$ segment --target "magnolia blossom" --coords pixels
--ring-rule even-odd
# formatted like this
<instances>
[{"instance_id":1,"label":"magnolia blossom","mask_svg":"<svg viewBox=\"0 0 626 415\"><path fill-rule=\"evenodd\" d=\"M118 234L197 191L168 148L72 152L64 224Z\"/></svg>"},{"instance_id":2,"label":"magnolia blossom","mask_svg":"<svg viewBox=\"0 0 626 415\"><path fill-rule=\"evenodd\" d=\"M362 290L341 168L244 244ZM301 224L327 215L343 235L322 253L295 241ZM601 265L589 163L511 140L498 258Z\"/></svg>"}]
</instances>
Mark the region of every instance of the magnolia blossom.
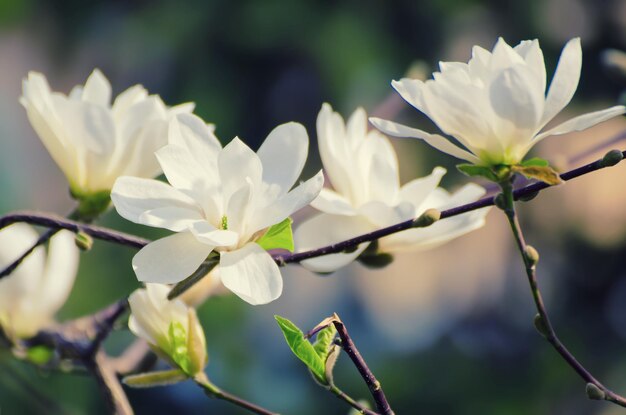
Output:
<instances>
[{"instance_id":1,"label":"magnolia blossom","mask_svg":"<svg viewBox=\"0 0 626 415\"><path fill-rule=\"evenodd\" d=\"M159 181L125 176L116 181L111 197L120 216L137 223L168 229L177 233L150 243L133 257L133 267L140 282L176 283L191 275L213 250L219 253L219 268L222 284L250 304L265 304L279 297L282 291L282 276L272 257L256 241L273 225L279 223L313 200L323 186L322 172L290 191L302 170L308 153L308 138L305 128L296 123L283 124L272 131L256 154L237 137L223 148L209 127L200 118L190 115L181 115L171 122L169 132L169 144L155 153L170 185Z\"/></svg>"},{"instance_id":2,"label":"magnolia blossom","mask_svg":"<svg viewBox=\"0 0 626 415\"><path fill-rule=\"evenodd\" d=\"M38 247L27 257L11 275L0 279L0 327L10 338L25 338L33 336L41 329L53 323L53 317L65 302L73 286L78 267L79 253L74 240L74 235L68 231L61 231L51 238L47 255L44 247ZM26 224L15 224L0 230L0 269L9 265L36 242L39 236L35 230Z\"/></svg>"},{"instance_id":3,"label":"magnolia blossom","mask_svg":"<svg viewBox=\"0 0 626 415\"><path fill-rule=\"evenodd\" d=\"M118 176L127 175L152 178L160 174L161 169L152 153L167 143L167 123L173 114L191 112L194 104L185 104L168 109L159 96L149 94L141 85L136 85L121 93L111 105L111 84L97 68L89 77L84 86L75 86L68 96L51 91L45 76L31 71L23 82L23 94L19 101L26 109L29 121L56 163L67 177L73 194L77 197L109 191Z\"/></svg>"},{"instance_id":4,"label":"magnolia blossom","mask_svg":"<svg viewBox=\"0 0 626 415\"><path fill-rule=\"evenodd\" d=\"M501 37L491 52L474 45L471 59L467 64L458 62L440 62L440 71L433 74L433 80L423 81L407 78L391 83L406 101L425 114L446 134L455 138L458 143L442 136L377 118L369 120L379 129L389 135L422 139L439 150L461 159L480 165L518 164L532 147L547 136L564 134L575 131L580 131L625 112L625 106L616 106L603 110L581 115L547 130L542 130L571 100L578 85L581 69L582 55L579 37L570 40L563 49L554 77L546 95L546 73L543 55L537 40L523 41L512 49Z\"/></svg>"},{"instance_id":5,"label":"magnolia blossom","mask_svg":"<svg viewBox=\"0 0 626 415\"><path fill-rule=\"evenodd\" d=\"M429 176L416 179L400 187L397 156L387 138L375 130L367 132L367 120L365 111L359 107L345 124L341 116L325 103L317 117L317 127L319 150L325 171L334 189L324 188L318 197L312 202L312 206L323 212L303 223L296 229L295 242L299 251L312 249L338 242L365 233L418 217L429 208L442 209L478 200L486 191L476 184L468 184L452 195L437 185L447 170L437 166ZM414 228L390 235L379 240L378 250L386 253L431 248L482 226L487 210L483 209L438 222L426 228ZM302 262L305 267L320 272L333 271L357 258L369 244L365 243L352 253L340 253L307 260Z\"/></svg>"},{"instance_id":6,"label":"magnolia blossom","mask_svg":"<svg viewBox=\"0 0 626 415\"><path fill-rule=\"evenodd\" d=\"M131 331L137 336L145 340L162 356L192 376L203 369L207 361L206 342L203 330L196 316L194 309L187 306L182 300L176 299L171 301L166 298L170 288L164 285L156 284L147 284L145 289L137 289L129 298L131 313L128 324Z\"/></svg>"}]
</instances>

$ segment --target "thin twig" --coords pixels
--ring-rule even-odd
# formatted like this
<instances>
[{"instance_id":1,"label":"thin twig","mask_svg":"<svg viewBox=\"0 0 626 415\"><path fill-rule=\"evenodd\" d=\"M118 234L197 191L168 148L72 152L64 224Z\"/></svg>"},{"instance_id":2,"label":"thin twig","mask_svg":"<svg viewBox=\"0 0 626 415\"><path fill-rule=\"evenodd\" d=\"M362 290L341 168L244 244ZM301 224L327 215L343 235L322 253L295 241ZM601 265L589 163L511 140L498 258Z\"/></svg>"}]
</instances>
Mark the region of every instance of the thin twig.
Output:
<instances>
[{"instance_id":1,"label":"thin twig","mask_svg":"<svg viewBox=\"0 0 626 415\"><path fill-rule=\"evenodd\" d=\"M277 413L268 410L222 390L210 382L208 378L204 373L199 373L194 379L197 385L202 388L207 396L229 402L237 406L259 415L277 415Z\"/></svg>"},{"instance_id":2,"label":"thin twig","mask_svg":"<svg viewBox=\"0 0 626 415\"><path fill-rule=\"evenodd\" d=\"M587 382L587 392L589 397L593 399L604 399L626 408L626 398L614 393L595 378L573 355L558 338L547 313L538 284L536 272L537 255L533 248L526 244L519 222L515 207L512 189L510 182L506 181L501 184L504 198L504 211L507 217L519 251L522 257L536 308L538 313L536 325L546 339L566 362L569 366L573 368L582 379Z\"/></svg>"},{"instance_id":3,"label":"thin twig","mask_svg":"<svg viewBox=\"0 0 626 415\"><path fill-rule=\"evenodd\" d=\"M341 340L341 347L351 359L364 380L373 398L378 411L381 415L393 415L394 413L388 402L381 385L369 368L351 338L345 326L335 313L335 318L331 319Z\"/></svg>"},{"instance_id":4,"label":"thin twig","mask_svg":"<svg viewBox=\"0 0 626 415\"><path fill-rule=\"evenodd\" d=\"M60 229L49 229L41 235L40 235L38 239L32 246L0 272L0 278L7 276L13 272L36 248L44 244L52 238ZM76 209L67 215L67 218L72 220L77 219L77 214L78 210Z\"/></svg>"},{"instance_id":5,"label":"thin twig","mask_svg":"<svg viewBox=\"0 0 626 415\"><path fill-rule=\"evenodd\" d=\"M87 369L93 374L96 379L106 403L110 410L119 415L132 415L133 411L113 368L108 362L108 358L103 351L98 351L86 365Z\"/></svg>"},{"instance_id":6,"label":"thin twig","mask_svg":"<svg viewBox=\"0 0 626 415\"><path fill-rule=\"evenodd\" d=\"M340 399L347 403L362 414L367 415L378 415L378 413L371 410L365 407L334 385L332 385L329 390Z\"/></svg>"}]
</instances>

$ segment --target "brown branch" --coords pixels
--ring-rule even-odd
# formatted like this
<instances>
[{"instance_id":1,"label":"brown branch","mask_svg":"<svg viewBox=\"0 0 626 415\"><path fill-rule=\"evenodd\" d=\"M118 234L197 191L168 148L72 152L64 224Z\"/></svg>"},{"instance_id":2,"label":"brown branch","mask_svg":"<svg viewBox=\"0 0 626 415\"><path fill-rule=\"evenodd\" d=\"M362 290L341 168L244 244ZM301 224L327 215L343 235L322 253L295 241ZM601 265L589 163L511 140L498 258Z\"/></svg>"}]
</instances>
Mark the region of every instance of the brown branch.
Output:
<instances>
[{"instance_id":1,"label":"brown branch","mask_svg":"<svg viewBox=\"0 0 626 415\"><path fill-rule=\"evenodd\" d=\"M539 257L535 249L526 244L519 222L515 207L512 189L509 180L501 184L503 192L504 204L503 209L507 217L519 251L522 257L533 298L538 314L535 320L535 325L540 332L569 366L573 368L576 372L587 384L587 394L590 399L606 400L626 408L626 399L610 390L595 378L574 356L559 339L551 322L542 297L536 274L536 265Z\"/></svg>"},{"instance_id":2,"label":"brown branch","mask_svg":"<svg viewBox=\"0 0 626 415\"><path fill-rule=\"evenodd\" d=\"M148 244L149 240L107 228L82 223L63 218L53 214L29 211L21 211L8 214L0 218L0 229L18 222L22 222L54 229L65 229L75 232L82 232L94 238L139 249ZM316 249L287 255L276 254L272 256L280 267L288 263L297 263L303 260L330 254L337 253L352 249L362 243L370 242L395 233L412 228L415 224L415 220L409 220L340 242ZM568 181L601 169L615 165L619 162L608 162L606 157L559 175L563 181ZM494 205L494 197L486 197L477 201L441 211L440 219L452 217L478 209ZM514 200L534 195L551 186L542 182L538 182L513 191ZM626 151L620 152L622 158L626 155ZM606 154L615 154L616 150Z\"/></svg>"}]
</instances>

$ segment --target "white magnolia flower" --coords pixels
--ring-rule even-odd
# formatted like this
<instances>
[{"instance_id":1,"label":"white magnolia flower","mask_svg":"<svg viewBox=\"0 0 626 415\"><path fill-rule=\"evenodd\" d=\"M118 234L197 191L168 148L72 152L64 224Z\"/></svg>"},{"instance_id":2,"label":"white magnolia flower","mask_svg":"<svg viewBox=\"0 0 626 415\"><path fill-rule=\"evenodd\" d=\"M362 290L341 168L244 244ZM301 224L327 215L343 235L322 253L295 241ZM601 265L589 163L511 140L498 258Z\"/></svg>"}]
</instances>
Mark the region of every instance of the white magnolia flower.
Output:
<instances>
[{"instance_id":1,"label":"white magnolia flower","mask_svg":"<svg viewBox=\"0 0 626 415\"><path fill-rule=\"evenodd\" d=\"M183 104L169 109L158 95L151 95L140 85L136 85L123 92L111 103L111 84L97 68L91 73L84 86L75 86L69 96L51 91L45 76L31 71L23 82L23 94L19 101L26 109L29 121L56 163L68 179L72 192L76 197L110 191L117 177L124 175L152 178L160 174L161 170L152 153L167 143L167 124L173 114L193 111L193 104Z\"/></svg>"},{"instance_id":2,"label":"white magnolia flower","mask_svg":"<svg viewBox=\"0 0 626 415\"><path fill-rule=\"evenodd\" d=\"M324 188L311 205L317 209L324 212L302 223L296 230L294 237L298 252L321 247L418 217L429 208L442 209L478 200L486 191L476 184L468 184L452 195L437 185L447 170L440 167L435 168L431 175L411 181L403 186L399 185L398 161L394 150L386 137L374 130L368 132L366 113L361 107L355 111L346 124L340 115L332 110L329 104L324 104L317 118L317 129L319 149L325 171L334 189ZM390 235L379 240L379 251L389 253L410 250L431 248L482 226L487 210L482 209L441 221L425 228L414 228ZM318 272L331 272L347 264L359 256L369 244L364 243L354 252L329 255L302 261L303 266Z\"/></svg>"},{"instance_id":3,"label":"white magnolia flower","mask_svg":"<svg viewBox=\"0 0 626 415\"><path fill-rule=\"evenodd\" d=\"M583 130L608 119L624 113L626 108L618 106L578 116L548 130L541 131L571 100L579 82L582 59L580 39L576 37L567 43L563 50L549 89L546 95L546 73L543 55L537 40L523 41L512 49L501 37L491 52L474 45L471 59L467 64L458 62L440 62L440 71L433 74L433 79L425 82L407 78L391 83L406 101L425 114L446 134L455 138L460 145L442 136L377 118L369 120L380 130L392 136L419 138L441 151L472 163L481 165L518 164L531 148L545 137Z\"/></svg>"},{"instance_id":4,"label":"white magnolia flower","mask_svg":"<svg viewBox=\"0 0 626 415\"><path fill-rule=\"evenodd\" d=\"M322 172L290 191L302 170L308 153L308 137L305 130L300 124L290 123L279 126L271 132L256 154L237 137L223 148L209 127L197 117L190 115L180 115L170 125L168 145L157 152L157 157L170 184L154 180L126 177L119 178L112 191L112 199L119 214L128 220L145 225L165 228L177 233L149 244L137 253L133 260L133 267L140 282L176 283L191 275L212 251L220 253L219 268L222 284L250 304L264 304L278 298L282 291L282 279L279 269L269 254L255 242L273 225L279 223L301 208L309 204L318 194L323 185Z\"/></svg>"},{"instance_id":5,"label":"white magnolia flower","mask_svg":"<svg viewBox=\"0 0 626 415\"><path fill-rule=\"evenodd\" d=\"M11 275L0 279L0 325L8 336L14 338L25 338L33 336L41 329L54 323L53 317L65 302L73 286L78 267L79 253L74 240L74 235L68 231L59 231L50 241L47 256L44 247L38 247L25 259ZM34 244L39 236L33 228L25 224L15 224L0 230L0 268L6 267Z\"/></svg>"},{"instance_id":6,"label":"white magnolia flower","mask_svg":"<svg viewBox=\"0 0 626 415\"><path fill-rule=\"evenodd\" d=\"M145 288L137 289L129 298L131 313L128 324L131 331L137 336L145 340L162 356L191 376L203 370L207 359L205 338L204 333L193 308L189 307L180 299L168 300L167 296L170 290L169 286L158 284L147 284Z\"/></svg>"}]
</instances>

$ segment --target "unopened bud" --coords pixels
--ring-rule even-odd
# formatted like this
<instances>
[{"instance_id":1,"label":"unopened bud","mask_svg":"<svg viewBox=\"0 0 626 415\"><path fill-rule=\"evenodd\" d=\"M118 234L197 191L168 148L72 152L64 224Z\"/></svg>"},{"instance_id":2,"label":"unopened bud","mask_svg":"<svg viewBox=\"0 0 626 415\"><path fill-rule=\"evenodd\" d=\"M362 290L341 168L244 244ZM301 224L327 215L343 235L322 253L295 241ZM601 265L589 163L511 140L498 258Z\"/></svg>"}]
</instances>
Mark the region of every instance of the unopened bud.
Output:
<instances>
[{"instance_id":1,"label":"unopened bud","mask_svg":"<svg viewBox=\"0 0 626 415\"><path fill-rule=\"evenodd\" d=\"M587 383L586 388L586 393L589 399L596 400L604 400L606 396L605 392L599 388L599 387L592 383Z\"/></svg>"},{"instance_id":2,"label":"unopened bud","mask_svg":"<svg viewBox=\"0 0 626 415\"><path fill-rule=\"evenodd\" d=\"M532 266L536 265L539 260L539 255L536 249L530 245L526 245L524 249L524 255L531 266Z\"/></svg>"},{"instance_id":3,"label":"unopened bud","mask_svg":"<svg viewBox=\"0 0 626 415\"><path fill-rule=\"evenodd\" d=\"M534 318L534 325L536 329L542 336L547 337L548 335L548 329L543 318L542 318L540 314L536 314Z\"/></svg>"},{"instance_id":4,"label":"unopened bud","mask_svg":"<svg viewBox=\"0 0 626 415\"><path fill-rule=\"evenodd\" d=\"M417 218L413 222L413 227L418 228L423 227L427 227L431 225L439 220L441 216L441 212L436 209L428 209Z\"/></svg>"},{"instance_id":5,"label":"unopened bud","mask_svg":"<svg viewBox=\"0 0 626 415\"><path fill-rule=\"evenodd\" d=\"M92 248L93 244L93 240L91 236L83 232L78 232L75 236L75 243L78 248L83 251L88 251Z\"/></svg>"},{"instance_id":6,"label":"unopened bud","mask_svg":"<svg viewBox=\"0 0 626 415\"><path fill-rule=\"evenodd\" d=\"M623 154L620 150L614 149L606 153L601 160L600 163L602 167L610 167L615 165L619 163L624 158Z\"/></svg>"}]
</instances>

